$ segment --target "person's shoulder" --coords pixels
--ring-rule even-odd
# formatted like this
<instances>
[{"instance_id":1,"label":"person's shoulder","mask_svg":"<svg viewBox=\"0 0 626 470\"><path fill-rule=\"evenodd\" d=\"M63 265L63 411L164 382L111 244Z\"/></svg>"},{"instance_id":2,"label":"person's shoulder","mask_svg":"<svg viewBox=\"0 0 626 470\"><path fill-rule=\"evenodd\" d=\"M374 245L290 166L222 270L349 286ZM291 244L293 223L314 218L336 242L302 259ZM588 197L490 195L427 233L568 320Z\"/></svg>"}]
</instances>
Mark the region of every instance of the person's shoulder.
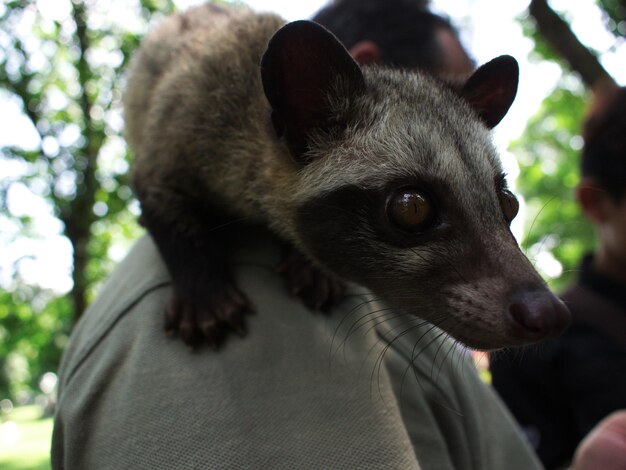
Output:
<instances>
[{"instance_id":1,"label":"person's shoulder","mask_svg":"<svg viewBox=\"0 0 626 470\"><path fill-rule=\"evenodd\" d=\"M93 302L83 314L73 330L61 364L61 373L73 368L73 364L79 364L102 339L112 331L121 318L142 307L141 300L147 296L157 295L170 285L170 277L153 241L150 237L144 236L134 243L127 255L114 270L103 285Z\"/></svg>"},{"instance_id":2,"label":"person's shoulder","mask_svg":"<svg viewBox=\"0 0 626 470\"><path fill-rule=\"evenodd\" d=\"M127 255L114 270L102 287L96 298L83 315L77 327L91 327L112 321L120 314L137 304L138 300L156 289L166 286L170 284L170 277L154 243L150 237L144 236L134 244Z\"/></svg>"},{"instance_id":3,"label":"person's shoulder","mask_svg":"<svg viewBox=\"0 0 626 470\"><path fill-rule=\"evenodd\" d=\"M147 234L135 242L126 256L119 264L108 279L85 315L89 315L91 310L108 307L122 306L131 302L157 287L170 283L170 277L155 244Z\"/></svg>"}]
</instances>

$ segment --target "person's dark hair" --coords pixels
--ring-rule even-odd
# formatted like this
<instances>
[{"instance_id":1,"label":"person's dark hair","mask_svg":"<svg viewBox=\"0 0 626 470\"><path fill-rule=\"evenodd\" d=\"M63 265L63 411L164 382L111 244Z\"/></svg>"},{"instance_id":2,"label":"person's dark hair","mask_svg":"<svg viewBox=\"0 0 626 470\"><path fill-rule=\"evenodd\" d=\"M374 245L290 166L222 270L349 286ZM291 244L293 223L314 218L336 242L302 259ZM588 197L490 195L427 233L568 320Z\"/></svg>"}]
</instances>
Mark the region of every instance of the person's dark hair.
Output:
<instances>
[{"instance_id":1,"label":"person's dark hair","mask_svg":"<svg viewBox=\"0 0 626 470\"><path fill-rule=\"evenodd\" d=\"M427 10L428 1L420 0L335 0L316 14L312 19L333 32L348 50L360 41L369 40L377 44L382 54L382 62L391 66L406 68L419 68L436 73L441 65L441 57L435 35L438 28L446 28L456 36L456 31L447 20Z\"/></svg>"},{"instance_id":2,"label":"person's dark hair","mask_svg":"<svg viewBox=\"0 0 626 470\"><path fill-rule=\"evenodd\" d=\"M608 104L600 108L597 112L592 114L585 124L584 133L585 142L581 160L581 175L592 177L597 180L600 187L605 190L617 201L621 200L626 194L626 88L621 88L612 94Z\"/></svg>"}]
</instances>

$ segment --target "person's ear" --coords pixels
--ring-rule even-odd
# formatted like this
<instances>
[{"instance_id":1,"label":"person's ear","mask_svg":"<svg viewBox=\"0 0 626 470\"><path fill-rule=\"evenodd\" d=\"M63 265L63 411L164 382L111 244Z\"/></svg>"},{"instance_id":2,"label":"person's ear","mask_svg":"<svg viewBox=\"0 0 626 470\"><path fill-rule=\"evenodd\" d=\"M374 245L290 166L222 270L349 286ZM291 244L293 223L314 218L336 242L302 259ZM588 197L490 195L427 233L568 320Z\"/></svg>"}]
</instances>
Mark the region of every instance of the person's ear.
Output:
<instances>
[{"instance_id":1,"label":"person's ear","mask_svg":"<svg viewBox=\"0 0 626 470\"><path fill-rule=\"evenodd\" d=\"M584 215L593 223L602 223L608 218L607 207L607 199L609 196L606 191L600 188L592 178L583 178L576 189L576 197Z\"/></svg>"},{"instance_id":2,"label":"person's ear","mask_svg":"<svg viewBox=\"0 0 626 470\"><path fill-rule=\"evenodd\" d=\"M362 66L378 64L382 61L382 53L378 45L372 41L364 40L357 43L349 49L350 54L358 64Z\"/></svg>"}]
</instances>

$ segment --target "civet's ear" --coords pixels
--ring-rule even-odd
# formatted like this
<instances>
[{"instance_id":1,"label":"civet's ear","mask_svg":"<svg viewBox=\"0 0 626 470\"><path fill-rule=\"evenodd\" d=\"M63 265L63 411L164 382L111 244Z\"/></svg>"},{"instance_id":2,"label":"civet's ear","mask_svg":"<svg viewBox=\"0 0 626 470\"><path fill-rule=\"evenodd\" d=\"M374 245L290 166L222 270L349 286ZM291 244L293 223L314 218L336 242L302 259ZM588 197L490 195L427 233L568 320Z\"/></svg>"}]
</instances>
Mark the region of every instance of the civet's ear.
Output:
<instances>
[{"instance_id":1,"label":"civet's ear","mask_svg":"<svg viewBox=\"0 0 626 470\"><path fill-rule=\"evenodd\" d=\"M272 120L278 135L284 139L296 160L303 164L308 161L306 155L309 133L315 129L325 129L331 125L331 117L329 99L337 94L350 95L361 93L365 88L365 82L360 68L346 49L333 34L321 26L311 21L295 21L284 26L276 32L269 42L261 62L262 81L265 94L273 110Z\"/></svg>"},{"instance_id":2,"label":"civet's ear","mask_svg":"<svg viewBox=\"0 0 626 470\"><path fill-rule=\"evenodd\" d=\"M519 75L519 69L517 61L512 56L504 55L494 59L478 68L467 81L462 89L461 94L470 104L488 128L493 128L501 121L508 111L513 102L517 92Z\"/></svg>"}]
</instances>

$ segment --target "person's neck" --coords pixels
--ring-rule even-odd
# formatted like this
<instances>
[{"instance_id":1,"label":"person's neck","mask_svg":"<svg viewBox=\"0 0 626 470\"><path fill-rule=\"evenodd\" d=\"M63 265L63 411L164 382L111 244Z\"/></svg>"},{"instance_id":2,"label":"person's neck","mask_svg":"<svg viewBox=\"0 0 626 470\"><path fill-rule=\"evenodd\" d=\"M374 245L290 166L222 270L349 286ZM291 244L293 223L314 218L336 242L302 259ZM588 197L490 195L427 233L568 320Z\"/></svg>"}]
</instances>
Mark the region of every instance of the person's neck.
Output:
<instances>
[{"instance_id":1,"label":"person's neck","mask_svg":"<svg viewBox=\"0 0 626 470\"><path fill-rule=\"evenodd\" d=\"M601 246L594 257L593 266L597 272L618 280L626 284L626 260L622 258L619 254L612 253Z\"/></svg>"}]
</instances>

